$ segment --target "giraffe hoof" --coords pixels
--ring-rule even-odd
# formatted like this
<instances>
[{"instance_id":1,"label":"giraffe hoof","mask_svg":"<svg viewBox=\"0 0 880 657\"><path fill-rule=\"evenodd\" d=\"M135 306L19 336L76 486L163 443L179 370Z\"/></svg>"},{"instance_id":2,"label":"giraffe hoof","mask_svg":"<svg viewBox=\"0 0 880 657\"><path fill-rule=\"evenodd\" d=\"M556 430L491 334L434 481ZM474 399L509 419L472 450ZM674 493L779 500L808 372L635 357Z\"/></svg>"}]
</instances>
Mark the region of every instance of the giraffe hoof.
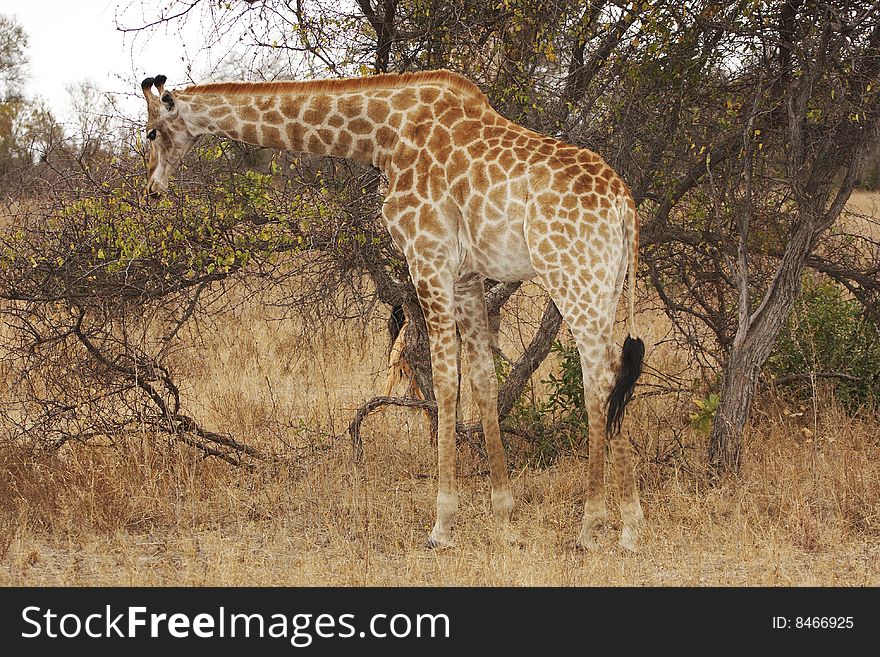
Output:
<instances>
[{"instance_id":1,"label":"giraffe hoof","mask_svg":"<svg viewBox=\"0 0 880 657\"><path fill-rule=\"evenodd\" d=\"M508 522L514 507L514 501L510 490L504 490L499 492L493 491L491 495L491 507L496 520L500 523L504 523Z\"/></svg>"},{"instance_id":2,"label":"giraffe hoof","mask_svg":"<svg viewBox=\"0 0 880 657\"><path fill-rule=\"evenodd\" d=\"M624 525L619 541L619 546L625 550L634 553L638 551L638 529L630 526Z\"/></svg>"},{"instance_id":3,"label":"giraffe hoof","mask_svg":"<svg viewBox=\"0 0 880 657\"><path fill-rule=\"evenodd\" d=\"M635 552L638 550L637 546L640 529L644 521L644 515L640 503L637 501L630 504L622 505L621 510L621 514L624 522L619 542L620 547L630 552Z\"/></svg>"},{"instance_id":4,"label":"giraffe hoof","mask_svg":"<svg viewBox=\"0 0 880 657\"><path fill-rule=\"evenodd\" d=\"M600 545L596 538L597 532L597 528L603 526L607 521L607 510L603 504L586 510L577 542L577 547L582 550L593 551L598 549Z\"/></svg>"},{"instance_id":5,"label":"giraffe hoof","mask_svg":"<svg viewBox=\"0 0 880 657\"><path fill-rule=\"evenodd\" d=\"M447 549L454 548L456 545L448 533L441 533L433 530L426 540L426 544L429 549Z\"/></svg>"}]
</instances>

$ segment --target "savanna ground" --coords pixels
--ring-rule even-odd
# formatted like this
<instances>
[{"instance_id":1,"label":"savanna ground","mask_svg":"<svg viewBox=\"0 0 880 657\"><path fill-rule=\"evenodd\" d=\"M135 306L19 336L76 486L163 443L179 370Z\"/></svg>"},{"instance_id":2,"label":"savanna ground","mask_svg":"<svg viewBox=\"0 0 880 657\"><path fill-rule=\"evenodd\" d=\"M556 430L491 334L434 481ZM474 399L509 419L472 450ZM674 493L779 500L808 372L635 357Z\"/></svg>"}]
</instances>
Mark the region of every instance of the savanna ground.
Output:
<instances>
[{"instance_id":1,"label":"savanna ground","mask_svg":"<svg viewBox=\"0 0 880 657\"><path fill-rule=\"evenodd\" d=\"M314 334L294 320L278 320L268 307L243 299L225 315L182 336L175 364L185 385L187 404L204 424L284 457L283 461L250 469L233 467L143 431L41 454L6 446L0 453L0 585L834 585L877 586L880 580L880 419L873 413L850 418L821 387L809 403L788 400L785 389L761 394L746 438L741 478L710 485L705 472L705 436L689 423L690 397L672 403L667 396L639 395L629 409L624 431L637 445L639 478L647 520L638 554L616 548L619 527L612 470L607 468L610 518L599 551L585 553L575 549L584 495L586 445L567 451L549 465L539 465L533 448L514 435L507 436L520 545L509 545L494 532L485 460L468 444L459 445L460 506L454 550L427 550L424 542L433 520L435 457L426 419L419 411L390 407L369 417L364 424L365 459L356 465L345 430L357 407L384 387L387 332L379 312L368 323L350 322ZM685 364L664 338L669 324L657 312L643 309L637 320L648 345L648 363L653 370L681 372ZM518 304L521 314L502 328L507 353L516 352L517 321L527 321L541 300L526 293ZM877 198L859 193L852 205L877 214ZM535 376L535 395L551 366L548 361Z\"/></svg>"}]
</instances>

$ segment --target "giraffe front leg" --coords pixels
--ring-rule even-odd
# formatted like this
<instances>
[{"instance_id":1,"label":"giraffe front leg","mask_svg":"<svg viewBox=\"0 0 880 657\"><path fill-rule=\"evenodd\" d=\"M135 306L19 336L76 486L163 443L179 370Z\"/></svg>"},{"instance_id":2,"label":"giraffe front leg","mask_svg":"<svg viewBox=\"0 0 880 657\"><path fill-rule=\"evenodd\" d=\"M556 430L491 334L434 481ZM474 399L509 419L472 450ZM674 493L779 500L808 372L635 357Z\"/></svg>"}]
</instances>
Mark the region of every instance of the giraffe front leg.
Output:
<instances>
[{"instance_id":1,"label":"giraffe front leg","mask_svg":"<svg viewBox=\"0 0 880 657\"><path fill-rule=\"evenodd\" d=\"M437 435L438 463L438 489L436 501L436 519L428 540L429 547L453 547L454 543L451 532L455 514L458 506L455 476L456 466L456 449L455 416L456 399L455 386L448 383L442 374L439 378L435 363L434 368L434 386L438 409L438 431Z\"/></svg>"},{"instance_id":2,"label":"giraffe front leg","mask_svg":"<svg viewBox=\"0 0 880 657\"><path fill-rule=\"evenodd\" d=\"M455 543L451 533L454 516L457 511L457 494L455 490L450 491L438 490L436 505L436 518L435 523L428 537L427 543L429 548L448 548L455 547Z\"/></svg>"},{"instance_id":3,"label":"giraffe front leg","mask_svg":"<svg viewBox=\"0 0 880 657\"><path fill-rule=\"evenodd\" d=\"M455 430L458 383L456 337L452 315L434 313L426 319L431 347L433 384L438 411L437 445L438 453L438 482L435 523L428 539L428 546L434 548L453 547L452 527L457 509L456 470L456 435Z\"/></svg>"}]
</instances>

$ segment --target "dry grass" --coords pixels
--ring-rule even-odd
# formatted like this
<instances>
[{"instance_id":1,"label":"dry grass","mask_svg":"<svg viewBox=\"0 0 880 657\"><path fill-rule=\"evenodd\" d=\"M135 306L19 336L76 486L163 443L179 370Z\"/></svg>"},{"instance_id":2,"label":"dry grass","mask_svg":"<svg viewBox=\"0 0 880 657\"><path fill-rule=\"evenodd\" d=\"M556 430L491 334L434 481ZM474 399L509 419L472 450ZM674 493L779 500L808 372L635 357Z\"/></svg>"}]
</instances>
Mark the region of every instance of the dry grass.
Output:
<instances>
[{"instance_id":1,"label":"dry grass","mask_svg":"<svg viewBox=\"0 0 880 657\"><path fill-rule=\"evenodd\" d=\"M853 190L847 209L859 214L875 218L880 218L880 195L876 192L861 190ZM868 235L875 237L875 235Z\"/></svg>"},{"instance_id":2,"label":"dry grass","mask_svg":"<svg viewBox=\"0 0 880 657\"><path fill-rule=\"evenodd\" d=\"M7 448L0 452L3 470L0 494L5 503L0 522L0 583L8 585L449 585L875 585L880 583L880 487L877 419L850 420L831 403L821 402L816 422L809 412L792 420L786 405L766 401L751 428L742 480L707 487L695 457L687 470L642 459L640 470L648 524L641 552L633 556L615 548L618 521L613 512L602 550L586 555L574 549L583 495L585 461L572 455L543 470L514 464L516 522L524 546L512 547L497 538L488 511L489 490L484 464L468 447L460 447L461 508L457 530L458 549L432 552L423 547L433 510L434 453L421 413L390 409L366 421L367 453L363 467L352 464L348 444L328 437L342 432L355 405L382 384L383 329L343 331L310 352L296 351L284 326L241 311L204 336L201 349L189 351L189 398L205 400L200 418L255 444L279 447L279 439L299 448L290 464L248 472L198 457L190 450L149 436L129 439L116 448L79 446L41 457ZM634 435L652 438L658 413L672 412L656 399L635 404L628 422ZM304 433L300 427L321 427L323 434ZM651 353L655 366L669 355Z\"/></svg>"},{"instance_id":3,"label":"dry grass","mask_svg":"<svg viewBox=\"0 0 880 657\"><path fill-rule=\"evenodd\" d=\"M512 471L520 546L509 546L496 535L491 519L486 464L466 445L459 449L460 510L454 550L429 551L424 543L433 515L435 456L421 412L388 408L365 422L366 458L362 466L353 465L343 434L356 406L383 387L386 334L380 317L367 327L348 324L302 348L293 324L268 320L262 308L244 305L188 340L176 364L185 381L186 405L208 426L227 430L245 442L290 456L286 463L247 471L199 456L187 447L152 435L121 437L116 447L79 445L41 456L6 446L0 452L0 585L879 585L880 574L880 418L851 419L821 393L804 414L779 399L763 398L748 432L741 479L708 486L702 468L705 438L687 427L687 411L660 397L644 397L633 404L626 424L640 446L639 475L648 522L639 554L625 553L616 547L619 523L609 467L610 519L601 550L587 554L574 549L584 494L585 461L574 453L543 469L529 466L524 445L513 444ZM679 459L656 460L656 448L675 426L686 448ZM658 370L682 368L666 345L649 350L649 362ZM666 327L659 316L640 317L649 341L658 342ZM519 321L533 322L536 309L526 307ZM516 332L507 337L506 349L516 351Z\"/></svg>"},{"instance_id":4,"label":"dry grass","mask_svg":"<svg viewBox=\"0 0 880 657\"><path fill-rule=\"evenodd\" d=\"M840 221L840 226L850 233L860 235L876 244L880 239L880 194L863 190L855 190L851 196L847 208Z\"/></svg>"}]
</instances>

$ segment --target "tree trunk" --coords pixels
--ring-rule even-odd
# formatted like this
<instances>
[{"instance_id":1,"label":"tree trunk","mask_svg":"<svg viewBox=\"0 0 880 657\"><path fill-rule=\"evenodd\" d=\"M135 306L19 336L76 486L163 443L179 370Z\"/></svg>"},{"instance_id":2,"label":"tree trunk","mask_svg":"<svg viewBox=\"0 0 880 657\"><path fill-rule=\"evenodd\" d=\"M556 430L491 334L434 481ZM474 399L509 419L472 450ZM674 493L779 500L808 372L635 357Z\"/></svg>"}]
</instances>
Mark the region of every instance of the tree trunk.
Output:
<instances>
[{"instance_id":1,"label":"tree trunk","mask_svg":"<svg viewBox=\"0 0 880 657\"><path fill-rule=\"evenodd\" d=\"M742 436L750 411L759 371L769 356L778 335L788 318L801 289L801 283L808 256L812 253L820 233L830 227L840 214L854 187L855 182L854 173L858 169L863 153L859 153L851 164L832 203L823 213L820 208L824 206L802 209L801 218L790 237L776 270L773 280L757 309L747 318L748 306L740 309L740 322L724 372L720 394L721 402L715 416L709 442L709 462L714 474L738 473L741 459ZM740 272L740 276L747 276L747 272Z\"/></svg>"},{"instance_id":2,"label":"tree trunk","mask_svg":"<svg viewBox=\"0 0 880 657\"><path fill-rule=\"evenodd\" d=\"M512 367L510 373L499 391L498 401L499 419L503 420L510 412L517 401L522 395L528 381L547 356L561 326L562 322L562 317L553 301L548 301L537 332L521 356Z\"/></svg>"},{"instance_id":3,"label":"tree trunk","mask_svg":"<svg viewBox=\"0 0 880 657\"><path fill-rule=\"evenodd\" d=\"M709 463L713 473L738 472L741 464L742 437L751 406L756 386L756 379L760 366L755 361L752 353L734 350L729 360L722 381L720 405L716 412L709 442Z\"/></svg>"},{"instance_id":4,"label":"tree trunk","mask_svg":"<svg viewBox=\"0 0 880 657\"><path fill-rule=\"evenodd\" d=\"M715 475L738 473L741 461L743 431L747 422L753 399L759 371L769 356L778 335L784 325L799 294L806 258L814 244L814 223L808 219L800 223L790 239L777 268L774 279L757 310L748 317L743 316L749 307L741 308L739 326L724 371L720 395L721 401L715 416L709 442L709 465ZM744 277L748 272L740 272Z\"/></svg>"}]
</instances>

